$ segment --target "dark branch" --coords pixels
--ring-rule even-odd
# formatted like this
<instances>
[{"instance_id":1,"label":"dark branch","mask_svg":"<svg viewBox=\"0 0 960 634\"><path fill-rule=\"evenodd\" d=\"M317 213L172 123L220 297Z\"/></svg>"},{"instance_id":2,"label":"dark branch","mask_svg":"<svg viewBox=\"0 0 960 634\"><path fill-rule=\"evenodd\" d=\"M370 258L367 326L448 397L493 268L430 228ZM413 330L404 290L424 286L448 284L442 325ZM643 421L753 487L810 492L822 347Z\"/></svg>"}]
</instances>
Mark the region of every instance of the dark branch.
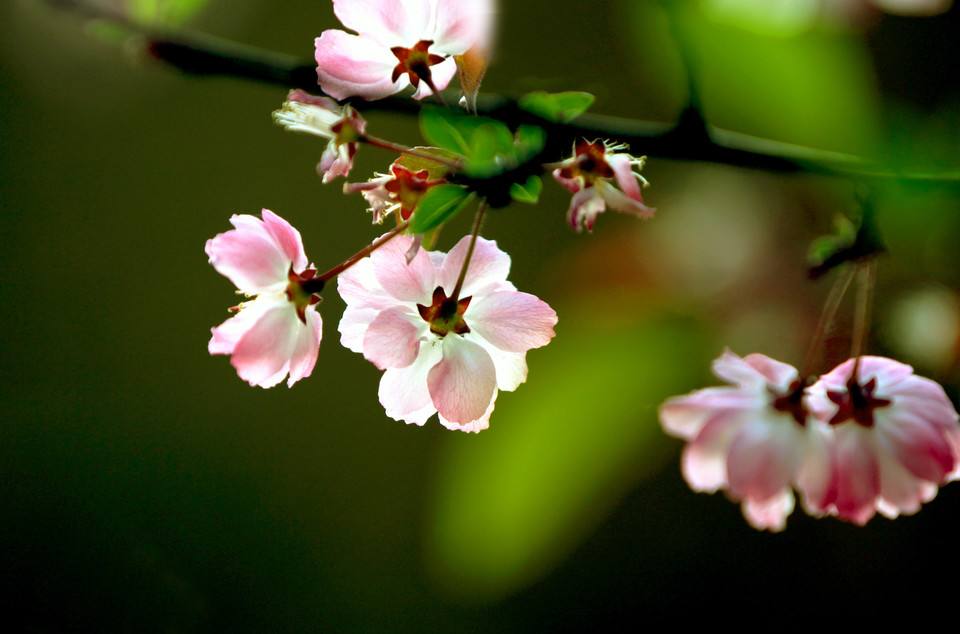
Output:
<instances>
[{"instance_id":1,"label":"dark branch","mask_svg":"<svg viewBox=\"0 0 960 634\"><path fill-rule=\"evenodd\" d=\"M944 184L960 188L960 170L936 173L910 173L890 169L857 156L802 147L723 130L706 125L698 108L688 108L674 125L586 113L568 124L549 122L521 109L515 100L495 95L481 95L477 103L478 114L496 118L514 127L528 122L545 128L554 147L568 145L578 138L608 138L629 144L634 152L660 159L713 163L780 173L813 173L863 179L894 179ZM133 24L124 15L78 0L46 0L53 5L74 10L87 16L115 21L146 38L146 48L151 56L188 74L233 77L321 94L313 64L306 64L294 57L243 45L204 34L182 32L168 33ZM382 100L356 103L362 110L410 114L419 113L420 105L409 97L391 97Z\"/></svg>"}]
</instances>

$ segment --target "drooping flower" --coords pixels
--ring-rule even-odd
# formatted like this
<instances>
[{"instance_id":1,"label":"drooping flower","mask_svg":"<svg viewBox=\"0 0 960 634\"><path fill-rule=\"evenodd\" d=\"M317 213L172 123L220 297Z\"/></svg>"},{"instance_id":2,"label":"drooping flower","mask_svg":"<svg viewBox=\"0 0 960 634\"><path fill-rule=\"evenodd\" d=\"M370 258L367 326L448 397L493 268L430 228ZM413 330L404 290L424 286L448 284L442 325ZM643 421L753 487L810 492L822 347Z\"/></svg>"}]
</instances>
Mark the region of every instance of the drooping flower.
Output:
<instances>
[{"instance_id":1,"label":"drooping flower","mask_svg":"<svg viewBox=\"0 0 960 634\"><path fill-rule=\"evenodd\" d=\"M280 125L291 131L311 134L330 140L317 166L317 171L322 177L324 183L328 183L339 177L347 177L352 169L354 158L358 150L358 145L366 130L366 122L355 109L348 105L342 107L330 98L310 95L302 90L293 90L288 95L287 100L281 109L273 113L274 120Z\"/></svg>"},{"instance_id":2,"label":"drooping flower","mask_svg":"<svg viewBox=\"0 0 960 634\"><path fill-rule=\"evenodd\" d=\"M233 282L240 293L251 299L232 309L236 314L213 330L208 348L211 355L230 355L232 364L241 378L254 386L272 388L288 376L288 387L310 375L316 362L322 334L322 319L315 309L323 283L308 264L299 232L285 220L264 208L261 219L251 215L235 215L230 219L234 229L218 235L207 242L205 250L213 267Z\"/></svg>"},{"instance_id":3,"label":"drooping flower","mask_svg":"<svg viewBox=\"0 0 960 634\"><path fill-rule=\"evenodd\" d=\"M911 367L888 358L864 356L857 367L856 359L850 359L822 377L809 391L811 412L832 428L831 465L833 481L829 495L823 502L830 512L845 520L861 525L867 522L878 512L889 518L917 512L922 504L932 500L941 484L960 478L960 425L957 412L941 387L934 381L914 375Z\"/></svg>"},{"instance_id":4,"label":"drooping flower","mask_svg":"<svg viewBox=\"0 0 960 634\"><path fill-rule=\"evenodd\" d=\"M367 201L374 223L379 225L389 214L399 213L402 220L409 220L424 194L432 187L444 182L443 179L432 178L428 170L413 171L401 165L399 159L390 166L390 174L375 174L374 178L364 183L348 183L344 185L344 193L361 193Z\"/></svg>"},{"instance_id":5,"label":"drooping flower","mask_svg":"<svg viewBox=\"0 0 960 634\"><path fill-rule=\"evenodd\" d=\"M596 142L580 141L574 145L574 156L561 164L553 173L556 180L573 194L568 214L568 222L577 231L587 230L592 231L597 216L609 207L617 211L646 219L652 217L656 210L644 204L641 185L646 186L647 182L639 173L645 162L645 157L635 157L622 151L626 146Z\"/></svg>"},{"instance_id":6,"label":"drooping flower","mask_svg":"<svg viewBox=\"0 0 960 634\"><path fill-rule=\"evenodd\" d=\"M325 30L315 42L315 54L319 84L326 93L339 100L357 96L370 100L382 98L399 92L412 85L416 90L414 98L421 99L432 94L431 84L438 90L445 89L457 71L455 58L476 47L484 48L491 31L493 4L492 0L333 0L334 12L344 26L354 31L356 35L340 30Z\"/></svg>"},{"instance_id":7,"label":"drooping flower","mask_svg":"<svg viewBox=\"0 0 960 634\"><path fill-rule=\"evenodd\" d=\"M339 276L339 292L348 305L339 326L343 346L363 355L383 372L378 395L388 417L411 424L422 425L437 412L445 428L475 433L487 428L499 390L513 391L527 379L526 351L546 345L553 338L557 315L545 302L530 294L520 292L507 280L511 260L494 242L479 238L459 297L452 297L469 244L469 238L462 239L448 254L421 250L407 263L412 237L400 236Z\"/></svg>"},{"instance_id":8,"label":"drooping flower","mask_svg":"<svg viewBox=\"0 0 960 634\"><path fill-rule=\"evenodd\" d=\"M684 477L693 490L712 493L725 488L731 498L741 502L743 514L754 528L781 531L795 504L792 486L801 493L805 508L812 514L822 514L829 484L829 429L808 414L803 385L795 368L757 353L743 358L727 351L713 363L713 373L733 386L708 388L667 400L660 409L660 421L667 432L689 441L683 452L682 467Z\"/></svg>"}]
</instances>

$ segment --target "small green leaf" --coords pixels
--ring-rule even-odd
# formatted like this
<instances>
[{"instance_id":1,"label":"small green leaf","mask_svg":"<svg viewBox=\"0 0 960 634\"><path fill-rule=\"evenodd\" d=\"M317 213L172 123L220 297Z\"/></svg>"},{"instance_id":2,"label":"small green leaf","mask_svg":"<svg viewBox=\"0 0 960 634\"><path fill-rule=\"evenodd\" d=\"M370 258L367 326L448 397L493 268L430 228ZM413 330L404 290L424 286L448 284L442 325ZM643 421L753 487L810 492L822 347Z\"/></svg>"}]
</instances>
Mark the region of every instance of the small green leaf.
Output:
<instances>
[{"instance_id":1,"label":"small green leaf","mask_svg":"<svg viewBox=\"0 0 960 634\"><path fill-rule=\"evenodd\" d=\"M456 153L465 156L469 155L473 144L473 134L477 128L494 120L478 117L474 117L445 108L428 105L422 109L420 116L420 124L422 135L430 144Z\"/></svg>"},{"instance_id":2,"label":"small green leaf","mask_svg":"<svg viewBox=\"0 0 960 634\"><path fill-rule=\"evenodd\" d=\"M595 101L595 97L591 93L574 91L557 93L549 93L542 91L537 91L524 96L519 100L519 104L522 109L539 116L547 120L559 123L566 123L575 119L588 110Z\"/></svg>"},{"instance_id":3,"label":"small green leaf","mask_svg":"<svg viewBox=\"0 0 960 634\"><path fill-rule=\"evenodd\" d=\"M522 125L517 129L516 140L516 153L518 161L522 163L537 155L544 148L546 141L546 133L541 127L528 125Z\"/></svg>"},{"instance_id":4,"label":"small green leaf","mask_svg":"<svg viewBox=\"0 0 960 634\"><path fill-rule=\"evenodd\" d=\"M477 127L473 132L466 170L471 176L483 178L492 176L502 171L506 165L514 163L516 152L513 135L505 125L499 122L489 121Z\"/></svg>"},{"instance_id":5,"label":"small green leaf","mask_svg":"<svg viewBox=\"0 0 960 634\"><path fill-rule=\"evenodd\" d=\"M420 234L428 232L444 223L456 215L473 199L473 195L464 187L451 184L444 184L430 188L420 201L413 215L410 228L413 233Z\"/></svg>"},{"instance_id":6,"label":"small green leaf","mask_svg":"<svg viewBox=\"0 0 960 634\"><path fill-rule=\"evenodd\" d=\"M416 156L408 154L403 154L396 162L403 167L413 172L427 171L430 180L435 180L444 179L451 172L450 167L442 163L425 158L421 156ZM419 146L412 148L420 154L425 154L434 156L447 161L457 161L461 159L460 155L454 152L440 148L432 147L424 147Z\"/></svg>"},{"instance_id":7,"label":"small green leaf","mask_svg":"<svg viewBox=\"0 0 960 634\"><path fill-rule=\"evenodd\" d=\"M520 203L531 204L536 204L539 200L543 185L542 180L539 176L534 175L530 177L524 185L516 183L511 186L510 193L513 200Z\"/></svg>"}]
</instances>

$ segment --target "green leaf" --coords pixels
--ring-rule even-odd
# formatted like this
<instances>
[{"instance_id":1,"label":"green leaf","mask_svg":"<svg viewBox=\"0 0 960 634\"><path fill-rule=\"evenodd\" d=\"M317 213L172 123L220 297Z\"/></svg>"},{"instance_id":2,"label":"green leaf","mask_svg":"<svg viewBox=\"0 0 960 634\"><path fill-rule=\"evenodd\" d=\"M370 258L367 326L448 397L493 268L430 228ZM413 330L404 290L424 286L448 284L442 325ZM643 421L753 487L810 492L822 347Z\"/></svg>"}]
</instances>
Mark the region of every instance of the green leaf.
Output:
<instances>
[{"instance_id":1,"label":"green leaf","mask_svg":"<svg viewBox=\"0 0 960 634\"><path fill-rule=\"evenodd\" d=\"M539 176L534 175L530 177L524 185L518 183L512 184L510 192L513 200L520 203L531 204L536 204L539 200L543 185L542 180Z\"/></svg>"},{"instance_id":2,"label":"green leaf","mask_svg":"<svg viewBox=\"0 0 960 634\"><path fill-rule=\"evenodd\" d=\"M581 299L561 312L562 335L548 347L527 354L531 368L529 382L516 393L500 393L490 429L476 436L449 436L436 476L436 496L432 503L426 554L438 588L473 601L496 600L536 581L574 549L639 481L661 468L677 445L663 434L657 419L657 407L669 396L689 391L700 380L698 362L706 366L711 345L697 323L644 310L644 298L605 300L599 295ZM657 544L640 542L636 548L657 549Z\"/></svg>"},{"instance_id":3,"label":"green leaf","mask_svg":"<svg viewBox=\"0 0 960 634\"><path fill-rule=\"evenodd\" d=\"M425 158L408 154L403 154L396 162L405 168L413 172L427 171L430 180L435 180L444 179L450 172L450 168L445 164ZM413 148L420 154L428 154L449 161L457 161L462 158L459 154L441 148L417 146Z\"/></svg>"},{"instance_id":4,"label":"green leaf","mask_svg":"<svg viewBox=\"0 0 960 634\"><path fill-rule=\"evenodd\" d=\"M516 154L518 162L524 162L536 155L544 148L546 141L546 132L540 126L522 125L517 129L516 142Z\"/></svg>"},{"instance_id":5,"label":"green leaf","mask_svg":"<svg viewBox=\"0 0 960 634\"><path fill-rule=\"evenodd\" d=\"M473 199L473 195L464 187L451 184L444 184L430 188L420 201L413 215L410 228L413 233L420 234L428 232L444 223L456 215Z\"/></svg>"},{"instance_id":6,"label":"green leaf","mask_svg":"<svg viewBox=\"0 0 960 634\"><path fill-rule=\"evenodd\" d=\"M542 91L537 91L525 95L518 101L521 108L531 113L553 122L562 123L570 122L588 110L595 101L595 97L591 93L574 91L557 93L549 93Z\"/></svg>"},{"instance_id":7,"label":"green leaf","mask_svg":"<svg viewBox=\"0 0 960 634\"><path fill-rule=\"evenodd\" d=\"M505 125L499 122L486 120L472 132L471 146L468 152L468 160L465 168L468 174L475 177L489 177L503 171L504 167L515 163L516 150L513 135Z\"/></svg>"},{"instance_id":8,"label":"green leaf","mask_svg":"<svg viewBox=\"0 0 960 634\"><path fill-rule=\"evenodd\" d=\"M456 153L463 156L468 156L473 146L473 137L476 129L488 123L499 123L491 119L471 116L446 108L429 105L425 105L422 110L420 116L420 124L422 135L430 144Z\"/></svg>"},{"instance_id":9,"label":"green leaf","mask_svg":"<svg viewBox=\"0 0 960 634\"><path fill-rule=\"evenodd\" d=\"M139 24L154 26L181 26L201 11L209 0L129 0L128 6L131 17Z\"/></svg>"}]
</instances>

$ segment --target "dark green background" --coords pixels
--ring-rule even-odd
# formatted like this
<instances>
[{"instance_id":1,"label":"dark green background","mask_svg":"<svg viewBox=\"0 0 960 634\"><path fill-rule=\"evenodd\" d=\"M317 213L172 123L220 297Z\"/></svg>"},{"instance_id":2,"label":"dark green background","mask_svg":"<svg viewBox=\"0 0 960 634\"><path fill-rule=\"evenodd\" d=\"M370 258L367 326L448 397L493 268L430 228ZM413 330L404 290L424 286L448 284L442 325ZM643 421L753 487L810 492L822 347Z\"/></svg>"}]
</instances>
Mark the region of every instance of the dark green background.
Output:
<instances>
[{"instance_id":1,"label":"dark green background","mask_svg":"<svg viewBox=\"0 0 960 634\"><path fill-rule=\"evenodd\" d=\"M188 79L125 52L75 19L20 0L0 6L0 304L2 308L0 487L3 593L24 631L584 631L625 616L640 625L660 616L686 619L693 610L735 622L790 624L838 608L861 620L909 607L915 595L935 604L954 589L931 580L956 568L960 488L950 486L918 516L859 528L795 514L786 533L773 536L752 531L723 496L694 495L679 475L679 443L662 436L654 413L662 398L710 383L707 361L726 345L798 363L827 288L804 280L805 246L852 200L852 182L650 160L648 199L661 213L649 224L610 214L600 219L595 235L576 236L563 223L568 195L549 182L541 206L512 208L490 218L486 232L514 257L513 282L549 301L561 314L557 340L530 355L530 381L515 394L501 394L490 430L477 437L446 432L434 421L421 430L388 420L376 400L377 371L336 342L341 301L329 290L324 301L325 337L315 375L292 389L254 390L239 382L226 360L206 355L209 328L225 319L233 288L205 263L204 240L227 228L229 214L271 208L301 228L310 257L324 268L374 236L361 201L321 185L312 171L323 144L280 131L269 120L284 90L223 79ZM862 27L822 26L793 31L720 20L697 2L685 19L709 118L725 127L816 147L866 153L926 169L958 168L957 13L930 20L883 18ZM514 94L533 89L593 91L600 112L670 121L685 101L682 65L663 15L653 3L504 0L499 51L485 89ZM904 358L957 394L957 340L917 352L931 313L939 325L957 318L957 189L892 183L876 190L892 252L882 267L874 350ZM211 0L189 26L309 59L313 37L335 23L326 1ZM369 117L375 134L414 144L415 121L381 114ZM385 168L388 155L364 149L354 178ZM845 354L848 318L827 345L834 362ZM461 218L439 245L448 249L466 227ZM938 304L915 304L918 288L938 297Z\"/></svg>"}]
</instances>

